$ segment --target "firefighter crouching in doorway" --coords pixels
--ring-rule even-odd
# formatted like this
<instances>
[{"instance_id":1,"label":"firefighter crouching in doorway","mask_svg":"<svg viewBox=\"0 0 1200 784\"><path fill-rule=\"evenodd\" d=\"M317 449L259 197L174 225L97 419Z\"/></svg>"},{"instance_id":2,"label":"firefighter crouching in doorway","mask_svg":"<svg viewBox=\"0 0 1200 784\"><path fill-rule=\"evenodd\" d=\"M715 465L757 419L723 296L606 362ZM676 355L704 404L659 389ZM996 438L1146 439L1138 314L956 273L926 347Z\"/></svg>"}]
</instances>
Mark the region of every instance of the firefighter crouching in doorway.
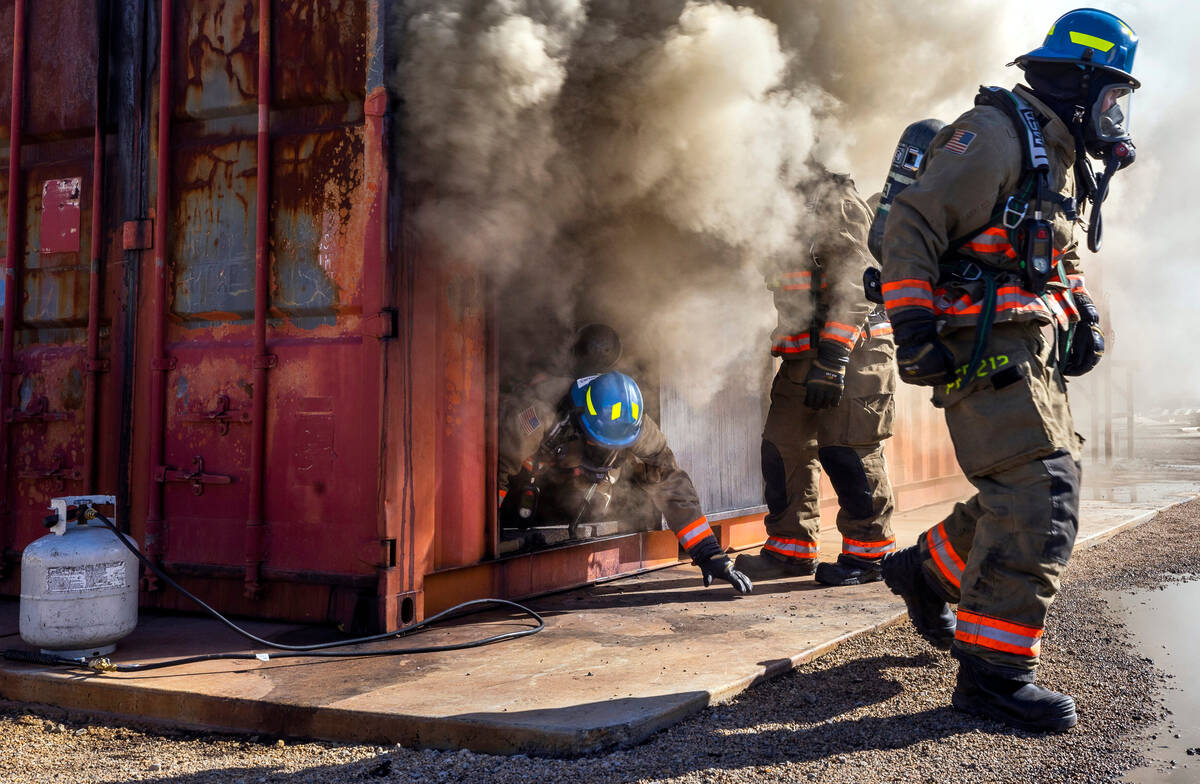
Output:
<instances>
[{"instance_id":1,"label":"firefighter crouching in doorway","mask_svg":"<svg viewBox=\"0 0 1200 784\"><path fill-rule=\"evenodd\" d=\"M741 594L751 594L752 582L732 566L704 516L696 489L687 473L680 468L658 425L645 413L640 389L634 380L621 372L610 371L574 379L542 375L512 394L502 396L500 407L499 466L500 517L502 528L526 528L537 522L565 523L573 529L580 523L620 513L609 508L614 495L630 485L644 492L702 573L706 588L716 579L727 581Z\"/></svg>"},{"instance_id":2,"label":"firefighter crouching in doorway","mask_svg":"<svg viewBox=\"0 0 1200 784\"><path fill-rule=\"evenodd\" d=\"M809 201L819 230L811 246L768 279L778 313L778 325L772 335L772 354L782 360L773 384L761 445L761 461L765 488L767 541L759 554L740 554L734 567L756 580L814 574L820 583L837 586L880 580L880 560L896 547L891 525L893 497L881 443L892 435L896 378L891 327L882 308L866 300L862 275L872 263L865 244L872 215L848 177L827 173ZM837 527L842 536L842 550L835 563L817 563L820 522L818 504L820 468L825 470L838 497Z\"/></svg>"},{"instance_id":3,"label":"firefighter crouching in doorway","mask_svg":"<svg viewBox=\"0 0 1200 784\"><path fill-rule=\"evenodd\" d=\"M1097 311L1084 287L1072 232L1086 201L1091 201L1089 248L1099 248L1099 213L1109 177L1132 160L1123 102L1138 84L1129 72L1138 40L1129 27L1111 14L1083 8L1057 20L1041 47L1017 59L1029 85L1010 91L984 87L974 107L934 137L916 180L893 203L884 233L883 293L895 332L900 378L933 388L933 405L943 408L959 464L978 492L910 546L883 561L884 580L905 599L913 625L934 645L950 648L960 663L954 706L1031 730L1062 731L1077 723L1073 698L1033 684L1045 620L1076 539L1081 440L1074 431L1064 376L1081 375L1098 363L1104 347ZM1095 176L1086 156L1105 161L1105 173ZM946 603L958 603L957 621ZM1068 179L1074 167L1073 199Z\"/></svg>"}]
</instances>

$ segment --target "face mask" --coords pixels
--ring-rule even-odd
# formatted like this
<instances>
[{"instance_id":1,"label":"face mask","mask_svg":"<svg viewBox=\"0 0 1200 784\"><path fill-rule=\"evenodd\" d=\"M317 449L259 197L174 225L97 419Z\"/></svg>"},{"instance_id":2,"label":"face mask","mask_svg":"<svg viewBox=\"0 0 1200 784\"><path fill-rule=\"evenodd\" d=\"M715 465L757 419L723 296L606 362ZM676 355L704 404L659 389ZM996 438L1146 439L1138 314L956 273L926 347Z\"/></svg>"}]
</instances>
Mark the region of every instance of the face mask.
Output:
<instances>
[{"instance_id":1,"label":"face mask","mask_svg":"<svg viewBox=\"0 0 1200 784\"><path fill-rule=\"evenodd\" d=\"M1093 134L1098 141L1109 143L1128 141L1130 137L1129 129L1130 103L1133 90L1126 85L1111 85L1102 89L1092 108Z\"/></svg>"},{"instance_id":2,"label":"face mask","mask_svg":"<svg viewBox=\"0 0 1200 784\"><path fill-rule=\"evenodd\" d=\"M1100 85L1092 102L1083 126L1087 152L1093 158L1104 161L1105 169L1114 172L1131 164L1134 158L1130 132L1130 108L1133 89L1126 83Z\"/></svg>"}]
</instances>

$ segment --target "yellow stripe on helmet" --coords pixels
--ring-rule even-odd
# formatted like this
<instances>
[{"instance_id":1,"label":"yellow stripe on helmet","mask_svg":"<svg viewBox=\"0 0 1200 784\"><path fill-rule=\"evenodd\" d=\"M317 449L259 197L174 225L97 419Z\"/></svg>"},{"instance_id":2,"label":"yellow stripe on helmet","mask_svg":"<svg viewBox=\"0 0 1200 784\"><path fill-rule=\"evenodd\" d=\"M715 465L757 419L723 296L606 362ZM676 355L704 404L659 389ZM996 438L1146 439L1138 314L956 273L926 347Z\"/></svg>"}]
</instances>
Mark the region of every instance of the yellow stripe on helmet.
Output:
<instances>
[{"instance_id":1,"label":"yellow stripe on helmet","mask_svg":"<svg viewBox=\"0 0 1200 784\"><path fill-rule=\"evenodd\" d=\"M637 403L631 401L632 417L635 422L638 420L639 414L639 407Z\"/></svg>"},{"instance_id":2,"label":"yellow stripe on helmet","mask_svg":"<svg viewBox=\"0 0 1200 784\"><path fill-rule=\"evenodd\" d=\"M618 401L613 405L612 410L611 419L615 421L615 420L619 419L621 413L622 407L622 403Z\"/></svg>"},{"instance_id":3,"label":"yellow stripe on helmet","mask_svg":"<svg viewBox=\"0 0 1200 784\"><path fill-rule=\"evenodd\" d=\"M590 384L586 392L586 400L588 411L592 416L597 416L598 414L596 410L592 401L591 390Z\"/></svg>"},{"instance_id":4,"label":"yellow stripe on helmet","mask_svg":"<svg viewBox=\"0 0 1200 784\"><path fill-rule=\"evenodd\" d=\"M1111 50L1115 45L1114 43L1089 34L1074 31L1070 31L1069 35L1071 42L1077 44L1093 48L1105 53Z\"/></svg>"}]
</instances>

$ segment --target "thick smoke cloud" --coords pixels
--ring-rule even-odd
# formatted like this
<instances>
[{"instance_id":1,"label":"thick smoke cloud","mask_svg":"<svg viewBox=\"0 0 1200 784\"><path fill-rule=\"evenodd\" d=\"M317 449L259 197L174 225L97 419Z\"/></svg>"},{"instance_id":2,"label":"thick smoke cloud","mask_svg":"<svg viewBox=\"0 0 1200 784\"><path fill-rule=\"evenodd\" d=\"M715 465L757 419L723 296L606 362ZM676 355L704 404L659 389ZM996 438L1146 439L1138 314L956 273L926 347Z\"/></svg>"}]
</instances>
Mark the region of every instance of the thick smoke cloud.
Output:
<instances>
[{"instance_id":1,"label":"thick smoke cloud","mask_svg":"<svg viewBox=\"0 0 1200 784\"><path fill-rule=\"evenodd\" d=\"M402 164L412 188L416 226L438 251L489 272L501 287L502 351L514 374L561 349L575 324L597 319L614 323L652 376L698 369L684 386L694 402L702 402L733 375L760 372L774 315L762 273L804 251L820 213L808 207L820 167L852 173L864 198L880 188L895 141L906 124L929 116L949 121L968 108L979 84L1013 85L1021 75L1003 64L1038 44L1052 21L1075 3L973 2L886 3L879 0L755 0L741 3L660 0L415 0L406 4L394 29L403 53L392 87L404 100ZM1185 318L1164 323L1164 315L1195 311L1182 292L1197 290L1189 239L1173 216L1191 191L1197 164L1189 107L1200 100L1178 77L1195 72L1194 24L1178 21L1196 13L1180 3L1119 2L1105 6L1127 19L1143 37L1137 67L1148 87L1138 93L1134 131L1141 155L1137 166L1122 175L1106 208L1107 244L1085 267L1107 295L1117 357L1140 358L1148 368L1169 368L1196 391L1200 375L1195 351L1162 336L1191 334ZM1184 166L1156 167L1155 158L1187 154Z\"/></svg>"}]
</instances>

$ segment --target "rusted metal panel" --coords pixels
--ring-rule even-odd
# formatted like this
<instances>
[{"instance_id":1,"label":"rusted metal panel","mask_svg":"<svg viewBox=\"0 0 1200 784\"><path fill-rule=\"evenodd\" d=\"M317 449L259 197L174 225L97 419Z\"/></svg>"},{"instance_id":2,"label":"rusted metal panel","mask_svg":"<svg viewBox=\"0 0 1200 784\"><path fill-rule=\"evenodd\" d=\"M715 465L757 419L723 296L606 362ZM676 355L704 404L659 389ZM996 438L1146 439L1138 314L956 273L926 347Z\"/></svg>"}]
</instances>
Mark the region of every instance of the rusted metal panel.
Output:
<instances>
[{"instance_id":1,"label":"rusted metal panel","mask_svg":"<svg viewBox=\"0 0 1200 784\"><path fill-rule=\"evenodd\" d=\"M173 69L173 94L176 98L176 114L200 118L254 113L256 99L257 41L257 3L253 0L189 0L177 4L173 27L174 51L179 62Z\"/></svg>"},{"instance_id":2,"label":"rusted metal panel","mask_svg":"<svg viewBox=\"0 0 1200 784\"><path fill-rule=\"evenodd\" d=\"M283 107L360 100L364 97L367 86L368 41L372 24L377 30L384 20L375 8L380 0L290 0L277 5L274 16L275 51L273 76L276 105Z\"/></svg>"},{"instance_id":3,"label":"rusted metal panel","mask_svg":"<svg viewBox=\"0 0 1200 784\"><path fill-rule=\"evenodd\" d=\"M256 162L253 139L222 140L178 151L171 163L174 174L171 211L167 220L171 229L170 266L173 272L172 315L187 325L245 320L252 317L254 294L253 218Z\"/></svg>"},{"instance_id":4,"label":"rusted metal panel","mask_svg":"<svg viewBox=\"0 0 1200 784\"><path fill-rule=\"evenodd\" d=\"M97 45L96 3L81 4L75 0L37 0L28 4L28 34L27 55L31 89L27 90L27 113L24 131L32 137L66 136L89 132L94 126L96 93Z\"/></svg>"}]
</instances>

